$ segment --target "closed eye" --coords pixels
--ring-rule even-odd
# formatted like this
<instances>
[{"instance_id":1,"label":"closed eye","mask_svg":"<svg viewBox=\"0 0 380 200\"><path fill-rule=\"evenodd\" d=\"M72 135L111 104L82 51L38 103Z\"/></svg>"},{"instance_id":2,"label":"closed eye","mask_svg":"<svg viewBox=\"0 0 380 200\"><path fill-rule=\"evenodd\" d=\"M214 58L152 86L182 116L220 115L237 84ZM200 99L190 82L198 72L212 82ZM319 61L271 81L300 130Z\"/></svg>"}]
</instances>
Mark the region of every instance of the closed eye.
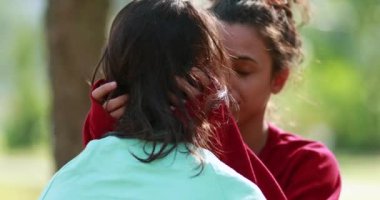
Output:
<instances>
[{"instance_id":1,"label":"closed eye","mask_svg":"<svg viewBox=\"0 0 380 200\"><path fill-rule=\"evenodd\" d=\"M238 70L234 70L237 75L242 77L247 76L251 73L250 72Z\"/></svg>"}]
</instances>

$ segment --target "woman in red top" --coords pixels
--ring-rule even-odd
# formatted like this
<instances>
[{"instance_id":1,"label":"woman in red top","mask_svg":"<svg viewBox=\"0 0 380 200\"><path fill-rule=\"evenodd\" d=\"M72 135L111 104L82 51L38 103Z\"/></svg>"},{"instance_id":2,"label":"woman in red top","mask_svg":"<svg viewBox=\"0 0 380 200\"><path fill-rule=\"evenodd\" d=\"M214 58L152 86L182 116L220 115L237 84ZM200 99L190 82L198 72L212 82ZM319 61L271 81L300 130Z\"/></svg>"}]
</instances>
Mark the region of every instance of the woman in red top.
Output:
<instances>
[{"instance_id":1,"label":"woman in red top","mask_svg":"<svg viewBox=\"0 0 380 200\"><path fill-rule=\"evenodd\" d=\"M239 105L239 111L234 113L237 125L233 121L228 114L223 114L212 117L216 121L225 121L224 125L216 130L219 134L223 152L219 158L237 171L257 184L268 199L338 199L341 188L341 180L337 162L333 154L322 144L314 141L306 140L291 133L285 132L264 120L270 95L280 93L287 80L291 67L298 63L301 57L301 41L292 15L291 2L284 0L219 0L214 2L210 10L224 23L224 44L232 57L232 68L236 73L230 80L232 94ZM117 118L123 113L127 96L122 96L111 100L102 107L96 100L100 100L117 86L113 83L107 83L92 92L94 103L86 122L84 132L84 142L98 138L112 127L113 121L112 117ZM196 93L197 89L186 83L184 89L186 93ZM238 127L245 143L234 133L239 132ZM227 112L225 108L220 108L220 113Z\"/></svg>"},{"instance_id":2,"label":"woman in red top","mask_svg":"<svg viewBox=\"0 0 380 200\"><path fill-rule=\"evenodd\" d=\"M334 156L325 146L320 143L303 139L293 134L285 132L266 122L264 118L270 96L280 92L287 80L291 67L299 63L301 56L301 41L293 18L289 1L281 0L253 0L249 1L239 0L220 0L210 8L225 25L225 45L233 59L232 66L238 76L231 79L232 94L239 104L240 110L235 117L244 140L247 145L260 159L273 175L288 199L338 199L341 187L341 180L337 162Z\"/></svg>"}]
</instances>

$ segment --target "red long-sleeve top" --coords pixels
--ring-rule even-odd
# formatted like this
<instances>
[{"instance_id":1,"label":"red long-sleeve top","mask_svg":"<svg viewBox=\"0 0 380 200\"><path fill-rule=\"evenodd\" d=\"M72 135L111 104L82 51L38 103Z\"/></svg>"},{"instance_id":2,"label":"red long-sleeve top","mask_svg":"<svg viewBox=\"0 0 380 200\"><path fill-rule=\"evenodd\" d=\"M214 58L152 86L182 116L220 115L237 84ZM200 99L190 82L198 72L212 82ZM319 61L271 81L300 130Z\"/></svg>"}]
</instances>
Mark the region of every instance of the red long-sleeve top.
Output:
<instances>
[{"instance_id":1,"label":"red long-sleeve top","mask_svg":"<svg viewBox=\"0 0 380 200\"><path fill-rule=\"evenodd\" d=\"M323 200L327 199L332 200L339 199L341 185L341 181L337 163L333 155L326 147L319 143L312 141L304 140L292 134L286 133L270 124L268 141L258 158L244 142L239 131L238 126L225 105L221 105L218 109L211 113L209 117L209 122L221 124L216 129L216 140L220 142L220 147L218 151L214 152L219 158L222 161L239 173L256 184L262 191L265 196L268 200L302 200ZM101 138L104 134L113 130L116 121L105 111L101 105L91 98L91 108L86 119L83 130L83 141L85 146L91 140ZM93 86L94 90L101 82Z\"/></svg>"}]
</instances>

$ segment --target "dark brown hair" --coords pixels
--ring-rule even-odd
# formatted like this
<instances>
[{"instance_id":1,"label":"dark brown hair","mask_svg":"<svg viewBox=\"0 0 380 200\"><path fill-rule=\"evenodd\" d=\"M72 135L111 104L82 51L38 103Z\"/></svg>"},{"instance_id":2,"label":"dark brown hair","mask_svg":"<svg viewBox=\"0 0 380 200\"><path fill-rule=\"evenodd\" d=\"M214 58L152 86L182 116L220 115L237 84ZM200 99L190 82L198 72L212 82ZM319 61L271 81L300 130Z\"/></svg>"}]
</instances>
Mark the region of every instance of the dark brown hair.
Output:
<instances>
[{"instance_id":1,"label":"dark brown hair","mask_svg":"<svg viewBox=\"0 0 380 200\"><path fill-rule=\"evenodd\" d=\"M292 10L292 4L297 4L304 9L302 11L303 22L308 21L308 4L307 0L216 0L213 4L210 10L221 20L227 23L233 24L237 23L250 26L257 30L265 40L266 44L271 56L273 65L273 72L275 73L286 67L290 67L294 64L301 62L303 55L301 49L301 41L294 18Z\"/></svg>"},{"instance_id":2,"label":"dark brown hair","mask_svg":"<svg viewBox=\"0 0 380 200\"><path fill-rule=\"evenodd\" d=\"M119 12L113 22L103 56L100 62L106 81L116 81L118 86L117 91L111 95L116 96L123 94L129 94L125 112L117 124L117 135L121 137L142 139L153 145L153 151L147 152L147 158L137 158L141 161L148 162L164 157L176 148L179 143L185 143L190 153L195 153L193 146L208 148L213 133L211 126L206 117L209 111L219 103L218 93L225 87L224 69L228 70L225 52L220 43L217 32L217 20L206 11L195 9L190 2L178 0L135 0L130 3ZM185 99L184 95L176 83L175 76L182 77L196 85L197 80L189 74L192 67L196 67L214 80L216 89L204 95L204 99L208 102L200 104L199 112L189 112L184 102L180 101L176 108L176 113L174 116L168 94L172 94L178 99Z\"/></svg>"}]
</instances>

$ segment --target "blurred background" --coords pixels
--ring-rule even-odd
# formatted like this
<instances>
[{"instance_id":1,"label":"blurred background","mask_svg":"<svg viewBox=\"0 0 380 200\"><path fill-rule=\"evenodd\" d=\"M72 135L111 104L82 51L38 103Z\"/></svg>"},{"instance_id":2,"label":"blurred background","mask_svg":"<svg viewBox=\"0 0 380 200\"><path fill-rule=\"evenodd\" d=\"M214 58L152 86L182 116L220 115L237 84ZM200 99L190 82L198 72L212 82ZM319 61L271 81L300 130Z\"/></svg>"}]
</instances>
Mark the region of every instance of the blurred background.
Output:
<instances>
[{"instance_id":1,"label":"blurred background","mask_svg":"<svg viewBox=\"0 0 380 200\"><path fill-rule=\"evenodd\" d=\"M115 0L61 0L0 0L0 170L0 198L10 200L36 199L54 171L81 150L81 126L89 106L87 81L91 79L91 72L97 61L110 21L114 15L127 1ZM380 51L380 0L311 0L312 19L302 30L305 47L305 59L303 65L298 68L283 93L274 97L269 117L283 128L323 142L337 155L343 178L343 188L341 199L376 199L380 193Z\"/></svg>"}]
</instances>

